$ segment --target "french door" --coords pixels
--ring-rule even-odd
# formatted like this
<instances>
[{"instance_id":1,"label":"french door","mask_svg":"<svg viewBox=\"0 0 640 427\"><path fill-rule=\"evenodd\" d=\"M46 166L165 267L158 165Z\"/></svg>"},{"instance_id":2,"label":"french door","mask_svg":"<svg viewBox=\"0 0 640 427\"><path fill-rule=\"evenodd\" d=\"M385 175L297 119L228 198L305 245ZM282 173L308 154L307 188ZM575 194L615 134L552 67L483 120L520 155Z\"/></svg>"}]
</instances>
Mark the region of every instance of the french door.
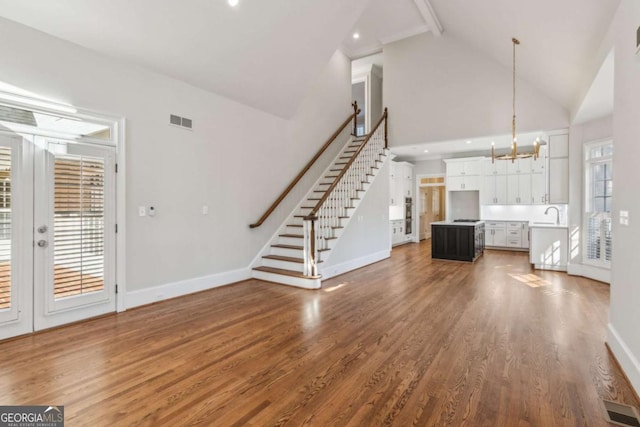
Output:
<instances>
[{"instance_id":1,"label":"french door","mask_svg":"<svg viewBox=\"0 0 640 427\"><path fill-rule=\"evenodd\" d=\"M0 297L5 302L0 307L0 338L44 329L115 311L115 148L47 137L0 137L0 222L2 218L2 171L9 158L11 176L8 214L0 230L11 229L0 242Z\"/></svg>"}]
</instances>

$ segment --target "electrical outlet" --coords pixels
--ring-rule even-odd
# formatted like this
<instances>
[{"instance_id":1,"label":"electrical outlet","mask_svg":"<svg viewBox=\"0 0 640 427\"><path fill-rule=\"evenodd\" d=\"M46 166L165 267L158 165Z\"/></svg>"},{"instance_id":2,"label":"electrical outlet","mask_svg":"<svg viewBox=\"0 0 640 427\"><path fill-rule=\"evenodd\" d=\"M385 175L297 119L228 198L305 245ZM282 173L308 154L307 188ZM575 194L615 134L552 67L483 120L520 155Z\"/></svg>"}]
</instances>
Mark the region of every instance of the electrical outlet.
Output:
<instances>
[{"instance_id":1,"label":"electrical outlet","mask_svg":"<svg viewBox=\"0 0 640 427\"><path fill-rule=\"evenodd\" d=\"M142 206L140 206L139 209L139 216L142 217L146 216L146 207Z\"/></svg>"},{"instance_id":2,"label":"electrical outlet","mask_svg":"<svg viewBox=\"0 0 640 427\"><path fill-rule=\"evenodd\" d=\"M208 215L209 211L209 207L207 205L203 205L202 208L202 215Z\"/></svg>"}]
</instances>

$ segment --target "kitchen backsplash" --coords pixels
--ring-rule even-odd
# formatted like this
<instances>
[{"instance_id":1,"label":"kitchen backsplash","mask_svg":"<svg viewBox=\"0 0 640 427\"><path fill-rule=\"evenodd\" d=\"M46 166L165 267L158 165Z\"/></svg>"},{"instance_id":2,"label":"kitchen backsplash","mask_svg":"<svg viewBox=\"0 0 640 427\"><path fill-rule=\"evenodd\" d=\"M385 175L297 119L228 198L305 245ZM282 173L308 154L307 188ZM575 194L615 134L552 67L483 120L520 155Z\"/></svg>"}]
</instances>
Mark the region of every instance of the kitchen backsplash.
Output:
<instances>
[{"instance_id":1,"label":"kitchen backsplash","mask_svg":"<svg viewBox=\"0 0 640 427\"><path fill-rule=\"evenodd\" d=\"M555 210L550 211L548 215L543 214L549 206L555 206L559 209L560 215L560 224L567 224L567 209L568 205L564 204L557 205L502 205L498 206L494 205L483 205L480 209L480 218L484 220L529 221L555 221L556 217Z\"/></svg>"}]
</instances>

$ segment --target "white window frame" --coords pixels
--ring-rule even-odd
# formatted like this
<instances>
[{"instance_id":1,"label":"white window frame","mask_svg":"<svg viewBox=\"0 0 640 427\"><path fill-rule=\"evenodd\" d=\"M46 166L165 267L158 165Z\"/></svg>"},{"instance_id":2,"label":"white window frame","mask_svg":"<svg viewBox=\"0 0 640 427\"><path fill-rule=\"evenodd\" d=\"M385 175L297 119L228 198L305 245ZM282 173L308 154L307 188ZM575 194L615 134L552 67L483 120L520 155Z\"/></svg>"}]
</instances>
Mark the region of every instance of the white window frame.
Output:
<instances>
[{"instance_id":1,"label":"white window frame","mask_svg":"<svg viewBox=\"0 0 640 427\"><path fill-rule=\"evenodd\" d=\"M593 167L600 164L607 163L612 166L613 154L599 157L590 157L593 149L610 145L613 147L613 140L607 139L586 143L584 144L583 167L584 165L583 188L584 203L583 214L583 225L584 235L582 246L583 251L582 260L583 264L608 269L610 269L611 264L611 260L606 260L606 247L604 233L604 229L601 229L600 238L599 259L592 259L588 258L589 246L588 231L589 220L595 216L599 218L603 221L607 220L612 221L611 206L609 212L593 212L594 201L592 179L592 173ZM613 180L613 169L612 171L612 182ZM612 199L614 197L612 192Z\"/></svg>"}]
</instances>

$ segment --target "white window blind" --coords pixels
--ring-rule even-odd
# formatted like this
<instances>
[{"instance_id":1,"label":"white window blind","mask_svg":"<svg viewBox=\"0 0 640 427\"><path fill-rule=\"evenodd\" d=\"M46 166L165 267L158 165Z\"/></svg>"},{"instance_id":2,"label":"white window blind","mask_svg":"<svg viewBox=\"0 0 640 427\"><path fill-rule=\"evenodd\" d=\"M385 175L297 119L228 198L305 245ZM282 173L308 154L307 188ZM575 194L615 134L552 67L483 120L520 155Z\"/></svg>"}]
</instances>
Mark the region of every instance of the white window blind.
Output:
<instances>
[{"instance_id":1,"label":"white window blind","mask_svg":"<svg viewBox=\"0 0 640 427\"><path fill-rule=\"evenodd\" d=\"M11 249L12 245L11 196L11 148L7 147L0 147L0 310L11 308L11 294L12 276L11 272L12 264Z\"/></svg>"},{"instance_id":2,"label":"white window blind","mask_svg":"<svg viewBox=\"0 0 640 427\"><path fill-rule=\"evenodd\" d=\"M54 296L59 298L99 291L104 288L105 201L104 196L105 173L103 159L77 156L57 156L55 160L54 173L55 189L54 212Z\"/></svg>"},{"instance_id":3,"label":"white window blind","mask_svg":"<svg viewBox=\"0 0 640 427\"><path fill-rule=\"evenodd\" d=\"M584 250L584 262L604 267L610 267L612 238L611 231L611 212L613 196L613 174L612 165L613 145L611 141L592 144L587 144L585 152L585 208L583 225L585 229Z\"/></svg>"}]
</instances>

